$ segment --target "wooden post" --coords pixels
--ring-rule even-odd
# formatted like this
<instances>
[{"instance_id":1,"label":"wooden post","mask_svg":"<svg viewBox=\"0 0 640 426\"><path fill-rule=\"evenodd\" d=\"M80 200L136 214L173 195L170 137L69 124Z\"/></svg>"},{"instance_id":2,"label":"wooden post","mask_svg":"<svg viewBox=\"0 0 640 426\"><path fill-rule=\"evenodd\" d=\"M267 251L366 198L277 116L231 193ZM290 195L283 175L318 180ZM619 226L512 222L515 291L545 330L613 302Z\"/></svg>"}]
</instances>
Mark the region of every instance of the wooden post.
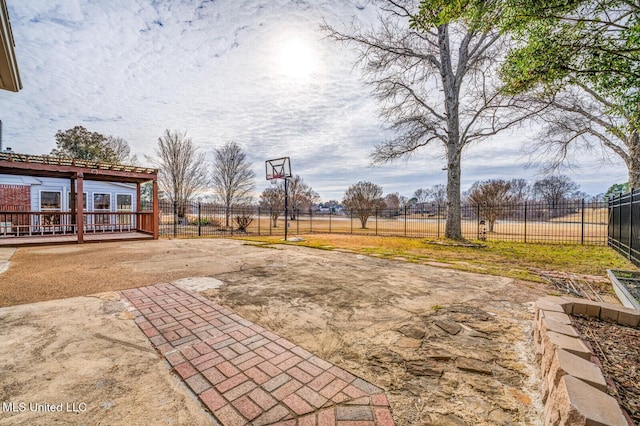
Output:
<instances>
[{"instance_id":1,"label":"wooden post","mask_svg":"<svg viewBox=\"0 0 640 426\"><path fill-rule=\"evenodd\" d=\"M153 237L156 241L159 237L159 212L158 189L158 184L157 179L154 179L152 185L153 186L152 190L153 194L152 200L153 204L153 217L152 221L153 227Z\"/></svg>"},{"instance_id":2,"label":"wooden post","mask_svg":"<svg viewBox=\"0 0 640 426\"><path fill-rule=\"evenodd\" d=\"M83 244L84 222L83 199L83 173L77 173L77 181L75 198L76 204L76 213L77 235L77 244ZM77 195L80 194L80 196Z\"/></svg>"},{"instance_id":3,"label":"wooden post","mask_svg":"<svg viewBox=\"0 0 640 426\"><path fill-rule=\"evenodd\" d=\"M70 180L70 216L71 225L76 225L76 212L76 202L77 198L75 180L76 182L76 178L75 177Z\"/></svg>"}]
</instances>

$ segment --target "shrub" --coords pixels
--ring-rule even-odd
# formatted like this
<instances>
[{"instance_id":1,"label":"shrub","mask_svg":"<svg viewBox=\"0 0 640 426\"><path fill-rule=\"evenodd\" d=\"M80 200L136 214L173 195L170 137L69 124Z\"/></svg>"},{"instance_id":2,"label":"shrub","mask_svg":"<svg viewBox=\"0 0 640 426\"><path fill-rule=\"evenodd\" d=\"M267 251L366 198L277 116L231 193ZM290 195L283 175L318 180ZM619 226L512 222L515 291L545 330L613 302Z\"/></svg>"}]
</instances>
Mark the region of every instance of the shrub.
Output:
<instances>
[{"instance_id":1,"label":"shrub","mask_svg":"<svg viewBox=\"0 0 640 426\"><path fill-rule=\"evenodd\" d=\"M249 225L253 222L253 218L249 215L243 214L244 215L239 215L235 216L235 221L238 227L238 230L245 233Z\"/></svg>"}]
</instances>

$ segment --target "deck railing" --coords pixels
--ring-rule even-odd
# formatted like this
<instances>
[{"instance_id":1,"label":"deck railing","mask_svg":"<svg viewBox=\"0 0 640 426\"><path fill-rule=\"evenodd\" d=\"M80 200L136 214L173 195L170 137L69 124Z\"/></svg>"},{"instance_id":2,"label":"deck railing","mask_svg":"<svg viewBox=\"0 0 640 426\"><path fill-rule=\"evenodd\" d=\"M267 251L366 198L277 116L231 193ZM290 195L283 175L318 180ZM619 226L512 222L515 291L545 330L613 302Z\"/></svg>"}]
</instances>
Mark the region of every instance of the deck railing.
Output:
<instances>
[{"instance_id":1,"label":"deck railing","mask_svg":"<svg viewBox=\"0 0 640 426\"><path fill-rule=\"evenodd\" d=\"M78 230L77 221L77 215L70 212L46 211L33 212L19 211L0 211L0 237L10 237L57 235L77 234ZM126 232L143 232L153 234L156 222L152 212L83 212L83 233Z\"/></svg>"}]
</instances>

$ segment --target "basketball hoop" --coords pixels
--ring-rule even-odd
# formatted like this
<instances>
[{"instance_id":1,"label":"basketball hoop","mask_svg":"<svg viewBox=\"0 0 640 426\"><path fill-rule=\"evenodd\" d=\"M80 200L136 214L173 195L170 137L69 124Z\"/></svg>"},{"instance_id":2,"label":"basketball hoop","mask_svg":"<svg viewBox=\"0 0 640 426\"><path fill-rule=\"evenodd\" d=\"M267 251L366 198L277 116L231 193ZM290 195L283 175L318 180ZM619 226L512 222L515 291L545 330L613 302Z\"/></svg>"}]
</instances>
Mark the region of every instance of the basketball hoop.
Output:
<instances>
[{"instance_id":1,"label":"basketball hoop","mask_svg":"<svg viewBox=\"0 0 640 426\"><path fill-rule=\"evenodd\" d=\"M281 157L283 158L274 159L265 161L266 177L267 180L284 179L284 195L285 219L284 240L287 241L288 227L288 193L287 186L288 178L292 177L289 157Z\"/></svg>"},{"instance_id":2,"label":"basketball hoop","mask_svg":"<svg viewBox=\"0 0 640 426\"><path fill-rule=\"evenodd\" d=\"M286 179L293 176L291 173L290 158L288 157L281 158L270 160L265 161L266 177L267 180L282 179Z\"/></svg>"}]
</instances>

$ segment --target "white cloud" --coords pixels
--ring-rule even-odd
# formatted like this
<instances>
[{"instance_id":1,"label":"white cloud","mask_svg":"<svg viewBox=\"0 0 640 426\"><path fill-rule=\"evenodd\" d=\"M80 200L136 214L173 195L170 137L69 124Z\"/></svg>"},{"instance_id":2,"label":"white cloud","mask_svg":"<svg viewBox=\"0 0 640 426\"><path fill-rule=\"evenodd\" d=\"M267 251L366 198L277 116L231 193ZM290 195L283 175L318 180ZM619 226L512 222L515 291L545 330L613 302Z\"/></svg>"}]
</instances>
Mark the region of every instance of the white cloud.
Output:
<instances>
[{"instance_id":1,"label":"white cloud","mask_svg":"<svg viewBox=\"0 0 640 426\"><path fill-rule=\"evenodd\" d=\"M104 134L125 137L140 160L152 152L165 128L184 130L208 153L230 140L238 142L248 153L262 189L268 184L263 180L265 159L290 155L294 172L302 175L324 199L341 198L347 186L360 180L371 180L383 186L386 191L411 195L415 189L446 182L441 147L422 151L408 161L370 169L368 154L386 135L377 116L378 105L353 68L356 53L327 39L318 29L323 19L344 28L354 16L366 24L374 24L378 11L371 0L347 2L340 0L283 0L261 1L246 0L188 1L119 0L101 1L77 0L7 0L17 49L16 53L24 88L20 93L0 92L5 147L10 145L15 151L31 154L49 153L55 145L54 133L79 125ZM463 164L463 187L477 180L492 177L535 179L535 171L523 168L526 160L520 153L525 138L507 134L468 149ZM588 192L601 192L614 182L626 180L623 167L619 163L598 168L596 178L592 159L587 168L568 173ZM308 73L299 78L287 77L280 60L283 44L300 39L299 56L310 63Z\"/></svg>"}]
</instances>

